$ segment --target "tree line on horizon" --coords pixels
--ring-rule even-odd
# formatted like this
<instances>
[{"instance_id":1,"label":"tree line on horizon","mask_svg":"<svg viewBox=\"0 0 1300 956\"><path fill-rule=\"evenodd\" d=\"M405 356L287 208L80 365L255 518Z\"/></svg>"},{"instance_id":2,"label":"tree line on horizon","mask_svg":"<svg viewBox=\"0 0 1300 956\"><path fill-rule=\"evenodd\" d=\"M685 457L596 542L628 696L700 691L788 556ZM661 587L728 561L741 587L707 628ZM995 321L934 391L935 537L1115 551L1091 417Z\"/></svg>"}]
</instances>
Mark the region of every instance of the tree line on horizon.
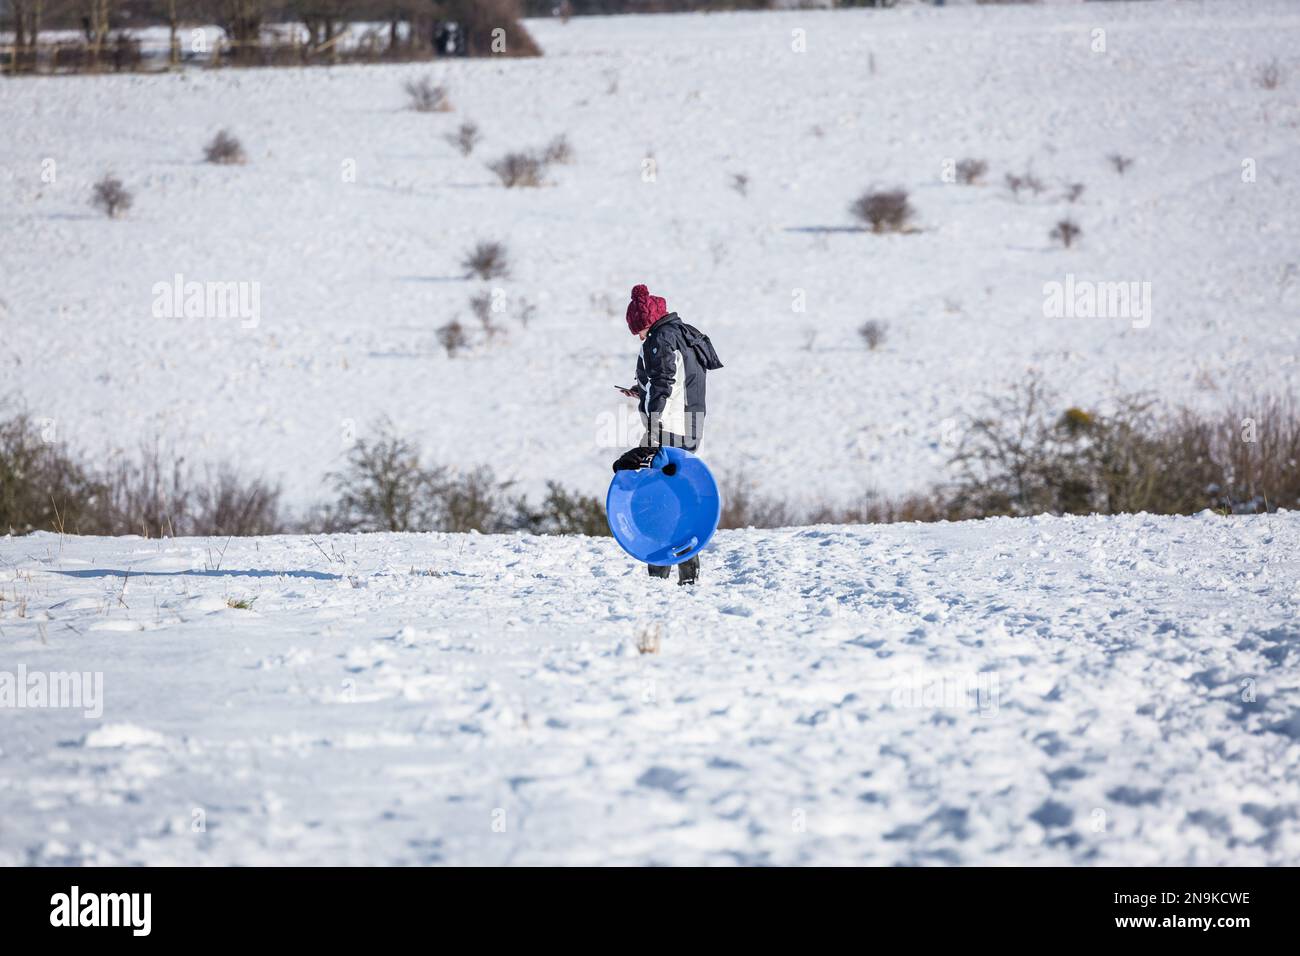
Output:
<instances>
[{"instance_id":1,"label":"tree line on horizon","mask_svg":"<svg viewBox=\"0 0 1300 956\"><path fill-rule=\"evenodd\" d=\"M482 56L493 54L533 56L542 52L519 21L524 13L520 0L0 0L0 29L12 34L12 50L5 63L12 73L35 70L41 50L53 46L41 33L73 31L79 40L63 43L63 61L55 65L70 68L132 68L140 59L138 41L131 32L161 26L170 28L170 61L175 64L185 58L188 30L213 24L223 32L223 48L235 63L278 65L287 61L267 53L286 44L269 31L275 25L300 24L308 40L295 46L335 58L337 41L351 23L370 25L371 59L415 59L446 55ZM493 31L504 27L510 40L505 50L493 47Z\"/></svg>"}]
</instances>

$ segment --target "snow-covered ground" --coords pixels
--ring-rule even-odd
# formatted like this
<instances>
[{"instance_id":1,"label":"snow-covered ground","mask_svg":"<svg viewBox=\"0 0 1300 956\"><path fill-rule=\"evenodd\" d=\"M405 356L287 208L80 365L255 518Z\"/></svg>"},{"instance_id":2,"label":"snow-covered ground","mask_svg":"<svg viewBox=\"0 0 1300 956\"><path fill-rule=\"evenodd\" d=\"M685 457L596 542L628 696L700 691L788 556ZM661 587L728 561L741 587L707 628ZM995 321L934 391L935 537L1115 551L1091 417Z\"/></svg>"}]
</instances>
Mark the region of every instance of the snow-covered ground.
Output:
<instances>
[{"instance_id":1,"label":"snow-covered ground","mask_svg":"<svg viewBox=\"0 0 1300 956\"><path fill-rule=\"evenodd\" d=\"M1300 864L1300 514L1249 517L1024 519L947 524L723 532L705 554L703 583L695 591L650 579L607 539L458 535L385 535L221 541L65 538L47 534L0 541L0 671L101 673L103 696L76 709L0 709L0 863L516 863L785 863ZM658 653L637 651L660 628Z\"/></svg>"},{"instance_id":2,"label":"snow-covered ground","mask_svg":"<svg viewBox=\"0 0 1300 956\"><path fill-rule=\"evenodd\" d=\"M611 386L631 380L634 347L621 319L629 287L641 280L713 335L727 369L711 377L706 454L719 473L808 500L855 498L867 487L906 492L941 474L955 428L982 398L1036 367L1080 405L1141 389L1214 407L1239 390L1283 388L1296 378L1300 295L1299 184L1294 159L1300 144L1300 9L1288 0L1157 3L597 18L529 23L546 57L417 65L12 79L0 81L0 396L24 400L60 437L97 453L161 435L194 462L223 459L285 481L291 505L312 503L349 442L386 414L438 460L491 465L531 490L552 478L599 495L612 457L610 419L628 407ZM434 330L455 316L473 325L461 257L484 237L508 242L513 273L501 283L508 337L453 361L441 353ZM1146 329L1124 319L1044 319L1044 284L1067 278L1151 282L1153 316ZM183 280L259 283L259 320L154 317L155 285ZM849 203L871 184L910 189L921 232L894 237L846 231ZM509 150L538 148L567 133L576 155L542 190L504 190L484 165ZM113 170L136 196L127 219L111 222L87 206L91 184ZM405 110L404 81L429 74L448 85L455 112L428 115ZM246 167L204 165L201 149L220 127L230 127L250 153ZM988 186L944 183L944 161L969 156L990 162ZM1049 190L1015 202L1001 179L1031 167ZM467 119L480 125L484 143L466 159L443 139ZM1081 242L1067 252L1047 238L1053 223L1070 213L1084 229ZM854 330L867 318L890 323L885 345L868 354ZM1260 89L1255 71L1276 56L1284 73L1280 89ZM1059 198L1070 181L1087 187L1075 205ZM1106 159L1113 152L1135 159L1122 177ZM747 198L731 187L735 173L750 177ZM517 321L526 301L537 310L527 328Z\"/></svg>"}]
</instances>

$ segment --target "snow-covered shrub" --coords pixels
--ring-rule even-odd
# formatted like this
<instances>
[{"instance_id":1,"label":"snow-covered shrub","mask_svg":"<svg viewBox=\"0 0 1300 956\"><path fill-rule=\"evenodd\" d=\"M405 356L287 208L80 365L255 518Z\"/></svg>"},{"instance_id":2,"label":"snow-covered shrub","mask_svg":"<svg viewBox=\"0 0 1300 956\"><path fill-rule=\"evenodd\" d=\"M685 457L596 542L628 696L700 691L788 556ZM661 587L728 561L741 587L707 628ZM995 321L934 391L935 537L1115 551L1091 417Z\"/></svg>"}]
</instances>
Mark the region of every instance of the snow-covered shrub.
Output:
<instances>
[{"instance_id":1,"label":"snow-covered shrub","mask_svg":"<svg viewBox=\"0 0 1300 956\"><path fill-rule=\"evenodd\" d=\"M481 137L477 124L469 121L462 123L455 134L449 134L445 137L447 141L457 148L463 156L470 156Z\"/></svg>"},{"instance_id":2,"label":"snow-covered shrub","mask_svg":"<svg viewBox=\"0 0 1300 956\"><path fill-rule=\"evenodd\" d=\"M483 280L489 280L505 277L509 271L507 250L504 244L496 241L479 241L462 261L462 265L470 276L475 276Z\"/></svg>"},{"instance_id":3,"label":"snow-covered shrub","mask_svg":"<svg viewBox=\"0 0 1300 956\"><path fill-rule=\"evenodd\" d=\"M539 187L542 183L546 168L546 162L540 157L532 153L512 152L487 165L495 173L506 188L527 187Z\"/></svg>"},{"instance_id":4,"label":"snow-covered shrub","mask_svg":"<svg viewBox=\"0 0 1300 956\"><path fill-rule=\"evenodd\" d=\"M219 131L207 145L204 151L205 162L225 165L238 164L246 163L246 154L239 140L226 130Z\"/></svg>"},{"instance_id":5,"label":"snow-covered shrub","mask_svg":"<svg viewBox=\"0 0 1300 956\"><path fill-rule=\"evenodd\" d=\"M418 80L408 80L404 85L404 90L408 97L409 108L415 111L424 113L435 112L447 112L453 110L446 88L433 82L429 77L423 77Z\"/></svg>"},{"instance_id":6,"label":"snow-covered shrub","mask_svg":"<svg viewBox=\"0 0 1300 956\"><path fill-rule=\"evenodd\" d=\"M1081 228L1072 220L1067 218L1059 221L1050 232L1049 238L1058 241L1067 249L1071 247L1073 243L1081 234Z\"/></svg>"},{"instance_id":7,"label":"snow-covered shrub","mask_svg":"<svg viewBox=\"0 0 1300 956\"><path fill-rule=\"evenodd\" d=\"M956 179L958 183L969 185L978 184L988 172L988 163L983 159L966 158L958 162L955 169Z\"/></svg>"},{"instance_id":8,"label":"snow-covered shrub","mask_svg":"<svg viewBox=\"0 0 1300 956\"><path fill-rule=\"evenodd\" d=\"M914 210L909 201L907 191L899 188L881 191L873 190L862 195L850 207L853 215L868 226L875 233L903 231L908 228L914 215Z\"/></svg>"},{"instance_id":9,"label":"snow-covered shrub","mask_svg":"<svg viewBox=\"0 0 1300 956\"><path fill-rule=\"evenodd\" d=\"M468 347L469 343L468 334L459 320L454 319L437 328L436 335L439 343L444 349L449 357L453 358L461 351Z\"/></svg>"},{"instance_id":10,"label":"snow-covered shrub","mask_svg":"<svg viewBox=\"0 0 1300 956\"><path fill-rule=\"evenodd\" d=\"M101 179L93 185L91 204L103 211L109 218L117 218L127 212L132 205L133 197L125 188L120 180L110 174Z\"/></svg>"},{"instance_id":11,"label":"snow-covered shrub","mask_svg":"<svg viewBox=\"0 0 1300 956\"><path fill-rule=\"evenodd\" d=\"M865 321L859 328L858 332L860 337L869 350L874 350L884 343L889 324L874 319Z\"/></svg>"}]
</instances>

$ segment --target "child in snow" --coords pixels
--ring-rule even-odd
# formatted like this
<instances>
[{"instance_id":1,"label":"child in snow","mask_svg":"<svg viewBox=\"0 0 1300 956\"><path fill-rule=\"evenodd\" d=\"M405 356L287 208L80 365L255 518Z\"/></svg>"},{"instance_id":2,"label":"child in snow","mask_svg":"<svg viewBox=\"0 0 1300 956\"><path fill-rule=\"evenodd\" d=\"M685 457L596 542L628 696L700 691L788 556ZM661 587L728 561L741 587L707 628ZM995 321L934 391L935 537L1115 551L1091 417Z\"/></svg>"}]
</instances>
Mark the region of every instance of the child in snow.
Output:
<instances>
[{"instance_id":1,"label":"child in snow","mask_svg":"<svg viewBox=\"0 0 1300 956\"><path fill-rule=\"evenodd\" d=\"M706 376L708 371L723 368L707 335L685 322L674 312L668 312L664 298L650 295L646 285L635 285L625 316L629 330L642 341L636 367L636 384L630 388L618 388L624 394L638 399L641 420L646 429L640 446L627 452L614 463L614 471L647 467L658 446L669 445L695 451L700 444L705 413ZM680 584L695 584L700 561L697 555L678 565ZM668 578L671 567L648 565L649 572L653 577Z\"/></svg>"}]
</instances>

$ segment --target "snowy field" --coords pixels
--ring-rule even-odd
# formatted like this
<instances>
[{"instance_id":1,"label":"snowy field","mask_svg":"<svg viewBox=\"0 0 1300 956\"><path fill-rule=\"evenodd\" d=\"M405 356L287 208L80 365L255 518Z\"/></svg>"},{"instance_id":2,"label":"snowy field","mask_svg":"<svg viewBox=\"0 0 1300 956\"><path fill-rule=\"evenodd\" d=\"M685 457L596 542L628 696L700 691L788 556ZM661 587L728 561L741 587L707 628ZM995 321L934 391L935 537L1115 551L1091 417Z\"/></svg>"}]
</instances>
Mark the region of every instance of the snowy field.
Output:
<instances>
[{"instance_id":1,"label":"snowy field","mask_svg":"<svg viewBox=\"0 0 1300 956\"><path fill-rule=\"evenodd\" d=\"M718 472L811 502L855 500L868 486L902 494L942 474L954 426L982 400L1036 368L1080 405L1141 389L1216 409L1241 390L1282 388L1296 380L1300 305L1299 181L1293 161L1300 146L1300 8L1287 0L1161 3L601 18L530 22L545 58L417 65L10 79L0 84L0 397L24 401L59 437L98 455L159 436L194 462L226 460L284 482L291 506L318 501L349 443L385 414L436 460L489 465L533 491L549 478L597 495L607 482L611 420L630 409L610 386L631 381L634 354L622 317L629 287L641 281L713 336L727 368L712 377L705 453ZM453 317L474 325L461 258L479 238L506 241L513 271L501 288L507 336L450 361L434 332ZM1043 318L1044 284L1072 275L1086 280L1151 282L1152 320ZM174 278L259 284L258 320L154 317L154 287ZM872 184L910 190L920 232L888 237L850 231L849 203ZM510 150L538 148L566 133L576 154L542 189L504 190L484 165ZM91 184L112 170L136 196L127 219L111 222L88 206ZM448 86L455 112L423 115L405 109L404 81L429 74ZM204 165L204 143L228 126L250 153L245 167ZM987 186L944 183L945 159L987 159ZM467 119L480 126L484 142L466 159L443 139ZM1016 202L1001 180L1032 168L1048 191ZM1066 214L1083 226L1082 241L1065 251L1047 233ZM867 318L889 323L885 345L868 353L855 332ZM1284 73L1278 90L1257 87L1256 70L1276 56ZM1135 160L1121 176L1106 158L1114 152ZM1060 197L1072 182L1086 187L1075 205ZM734 174L750 177L747 197L731 187Z\"/></svg>"},{"instance_id":2,"label":"snowy field","mask_svg":"<svg viewBox=\"0 0 1300 956\"><path fill-rule=\"evenodd\" d=\"M752 863L1284 864L1300 864L1300 514L1235 518L998 519L961 524L723 532L705 555L703 583L694 591L650 579L607 539L421 534L232 541L71 538L47 534L0 541L0 642L5 670L102 673L97 719L73 709L0 709L0 864Z\"/></svg>"}]
</instances>

